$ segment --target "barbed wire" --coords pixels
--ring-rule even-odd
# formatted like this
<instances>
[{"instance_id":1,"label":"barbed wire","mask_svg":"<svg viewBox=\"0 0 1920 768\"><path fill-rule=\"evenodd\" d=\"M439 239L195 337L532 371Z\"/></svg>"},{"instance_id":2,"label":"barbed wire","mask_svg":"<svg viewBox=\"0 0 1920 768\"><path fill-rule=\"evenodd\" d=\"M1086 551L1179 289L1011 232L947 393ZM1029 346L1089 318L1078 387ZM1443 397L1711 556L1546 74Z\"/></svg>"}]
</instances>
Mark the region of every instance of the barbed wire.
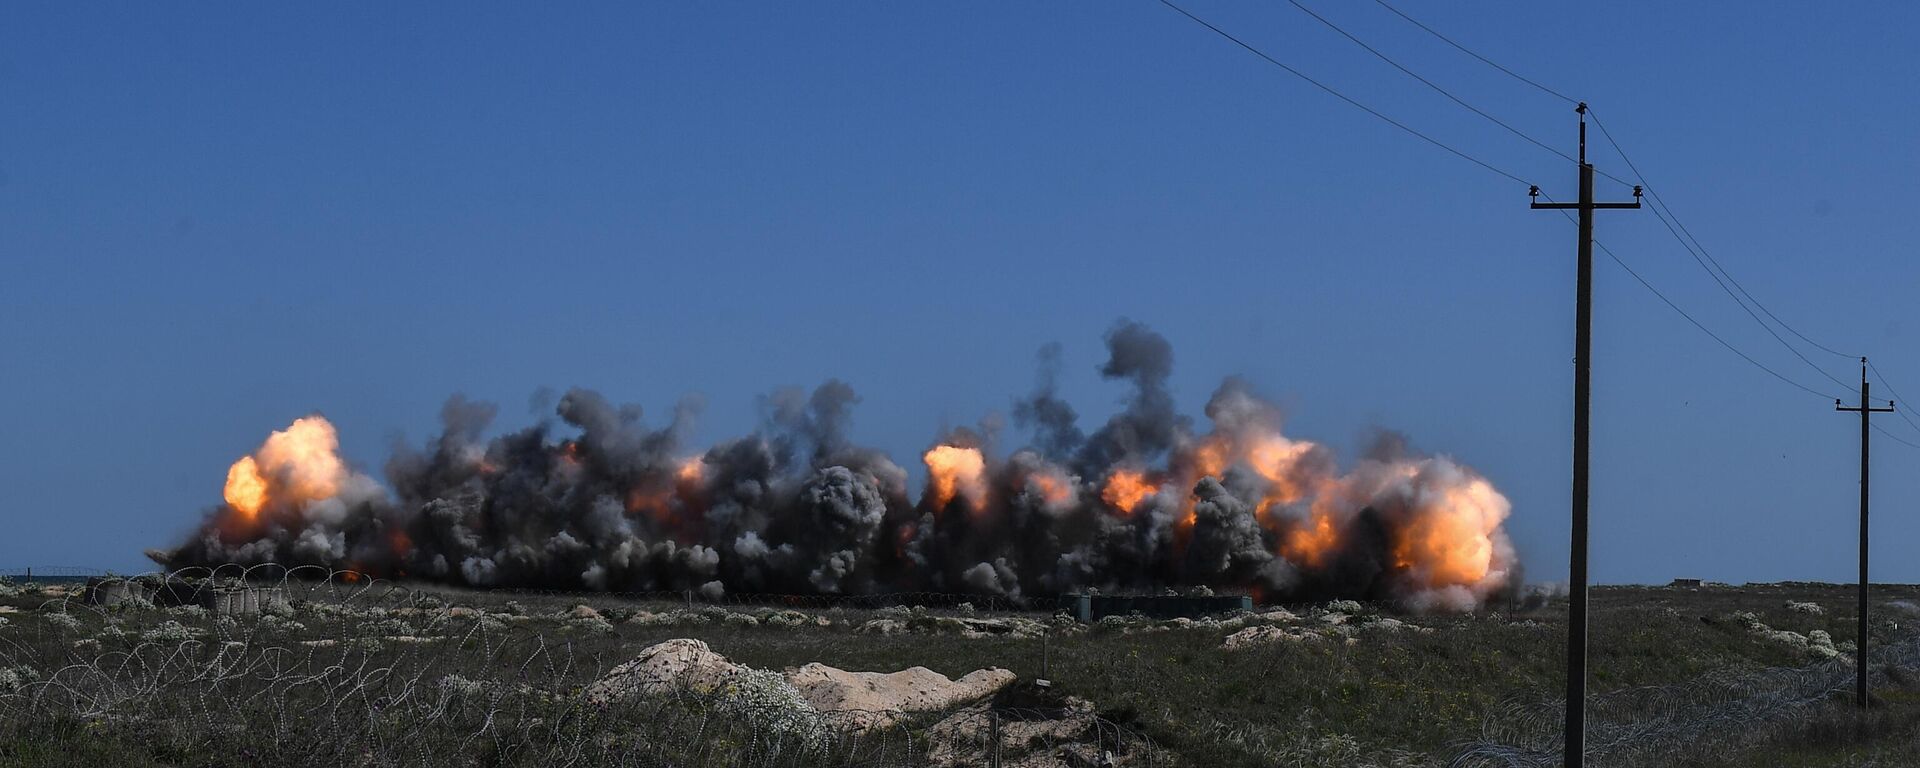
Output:
<instances>
[{"instance_id":1,"label":"barbed wire","mask_svg":"<svg viewBox=\"0 0 1920 768\"><path fill-rule=\"evenodd\" d=\"M1788 728L1802 726L1814 709L1845 697L1855 683L1853 660L1838 657L1808 666L1715 672L1683 684L1631 688L1588 697L1587 755L1611 766L1670 765L1685 756L1716 756L1756 745ZM1461 745L1448 765L1452 768L1544 768L1561 765L1565 701L1516 701L1505 702L1485 720L1480 738ZM1909 635L1870 653L1870 685L1889 685L1889 668L1910 668L1920 663L1920 635Z\"/></svg>"},{"instance_id":2,"label":"barbed wire","mask_svg":"<svg viewBox=\"0 0 1920 768\"><path fill-rule=\"evenodd\" d=\"M42 588L33 633L0 632L0 738L27 740L81 722L90 736L111 732L176 754L239 754L247 762L281 765L397 764L430 766L474 764L581 766L618 765L707 767L988 765L1154 766L1167 763L1149 738L1096 715L1089 707L1000 706L989 700L936 712L813 708L779 674L740 666L709 680L683 680L666 673L608 675L622 659L560 631L544 632L450 600L446 593L321 567L222 566L92 580L85 588ZM131 613L159 620L127 629ZM590 633L597 613L576 621Z\"/></svg>"}]
</instances>

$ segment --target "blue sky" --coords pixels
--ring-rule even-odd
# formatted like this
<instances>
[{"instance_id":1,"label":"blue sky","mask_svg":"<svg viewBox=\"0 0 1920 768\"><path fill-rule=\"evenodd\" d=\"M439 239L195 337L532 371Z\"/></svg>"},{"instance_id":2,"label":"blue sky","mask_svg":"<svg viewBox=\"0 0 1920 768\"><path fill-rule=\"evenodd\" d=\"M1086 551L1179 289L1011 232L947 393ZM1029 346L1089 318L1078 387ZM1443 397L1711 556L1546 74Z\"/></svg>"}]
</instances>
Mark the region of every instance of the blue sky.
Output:
<instances>
[{"instance_id":1,"label":"blue sky","mask_svg":"<svg viewBox=\"0 0 1920 768\"><path fill-rule=\"evenodd\" d=\"M393 439L425 440L441 401L454 391L503 404L503 427L527 423L537 388L586 385L663 417L682 394L704 394L703 440L750 430L757 394L840 376L861 392L854 435L907 463L946 425L974 422L1032 386L1034 350L1049 340L1066 345L1064 388L1089 420L1105 418L1122 392L1096 375L1101 333L1121 316L1148 322L1176 346L1175 393L1195 415L1221 376L1243 373L1290 409L1290 433L1351 450L1370 426L1394 427L1485 472L1516 504L1509 527L1534 580L1565 578L1574 236L1559 216L1527 210L1525 188L1431 147L1288 76L1156 3L862 3L411 7L15 4L0 19L0 399L8 415L0 439L0 564L142 568L141 548L170 544L218 500L225 465L295 417L318 409L340 426L348 456L376 472ZM1913 4L1744 3L1739 14L1683 3L1404 2L1401 8L1509 66L1591 103L1693 232L1770 309L1825 345L1871 354L1897 387L1920 393L1909 226L1920 63L1910 54ZM1605 581L1851 579L1856 515L1857 420L1746 365L1603 260L1597 272L1593 575ZM1286 4L1191 0L1190 9L1363 101L1567 198L1574 168L1431 93ZM1464 56L1373 4L1317 2L1312 7L1473 103L1569 152L1576 127L1571 109ZM1823 392L1840 391L1769 338L1644 211L1602 214L1598 237L1709 327L1768 365ZM1876 443L1877 580L1920 581L1920 563L1897 555L1920 534L1920 450ZM1808 357L1849 382L1855 366L1815 350ZM1600 168L1626 171L1596 138ZM1891 417L1882 424L1918 443L1920 433Z\"/></svg>"}]
</instances>

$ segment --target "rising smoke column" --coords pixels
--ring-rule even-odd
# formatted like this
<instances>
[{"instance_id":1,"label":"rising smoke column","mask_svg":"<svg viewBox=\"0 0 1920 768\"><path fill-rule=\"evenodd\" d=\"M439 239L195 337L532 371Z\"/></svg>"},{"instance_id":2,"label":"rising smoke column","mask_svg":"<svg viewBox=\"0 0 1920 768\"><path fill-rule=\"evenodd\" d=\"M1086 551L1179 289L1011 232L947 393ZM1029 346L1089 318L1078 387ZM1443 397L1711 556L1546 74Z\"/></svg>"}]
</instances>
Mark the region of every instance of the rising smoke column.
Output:
<instances>
[{"instance_id":1,"label":"rising smoke column","mask_svg":"<svg viewBox=\"0 0 1920 768\"><path fill-rule=\"evenodd\" d=\"M904 467L847 436L857 393L844 382L776 391L761 401L762 424L754 432L700 450L685 443L700 402L685 400L655 426L639 406L617 405L592 390L573 389L553 402L552 417L520 430L487 437L497 408L456 395L442 408L440 434L422 445L398 445L385 467L386 487L342 460L334 427L318 414L301 418L229 467L224 499L184 545L155 556L169 565L239 563L317 564L464 585L609 590L847 594L934 589L1022 598L1095 587L1110 591L1202 586L1250 590L1268 602L1345 597L1392 601L1415 610L1466 610L1519 583L1515 553L1501 528L1511 505L1488 480L1451 458L1415 453L1402 435L1382 431L1347 469L1326 446L1284 434L1282 412L1238 377L1225 380L1206 403L1204 431L1173 406L1171 344L1144 325L1123 320L1108 333L1099 374L1127 387L1120 412L1088 432L1055 387L1064 354L1056 344L1042 350L1037 388L1012 406L1014 422L1033 433L1029 446L1003 446L996 423L942 433L919 457L928 479L916 495Z\"/></svg>"}]
</instances>

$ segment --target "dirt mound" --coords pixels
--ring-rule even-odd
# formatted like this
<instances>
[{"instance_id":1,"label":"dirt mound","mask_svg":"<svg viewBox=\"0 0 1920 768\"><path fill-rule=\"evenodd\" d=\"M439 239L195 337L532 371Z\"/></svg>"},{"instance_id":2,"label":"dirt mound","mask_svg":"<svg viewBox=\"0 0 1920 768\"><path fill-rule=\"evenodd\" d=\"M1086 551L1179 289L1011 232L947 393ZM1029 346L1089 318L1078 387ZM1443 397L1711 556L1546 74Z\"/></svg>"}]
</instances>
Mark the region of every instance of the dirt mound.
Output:
<instances>
[{"instance_id":1,"label":"dirt mound","mask_svg":"<svg viewBox=\"0 0 1920 768\"><path fill-rule=\"evenodd\" d=\"M973 671L956 681L920 666L889 673L847 671L817 663L812 663L786 673L787 679L813 707L823 712L848 713L849 722L857 727L868 728L892 724L903 714L943 711L988 697L1013 683L1017 676L1011 671L997 668Z\"/></svg>"},{"instance_id":2,"label":"dirt mound","mask_svg":"<svg viewBox=\"0 0 1920 768\"><path fill-rule=\"evenodd\" d=\"M682 691L711 692L739 677L747 668L734 664L699 640L673 639L648 647L635 658L616 667L583 691L589 701L601 704L626 700L645 695L664 694Z\"/></svg>"},{"instance_id":3,"label":"dirt mound","mask_svg":"<svg viewBox=\"0 0 1920 768\"><path fill-rule=\"evenodd\" d=\"M1018 678L1013 672L998 668L977 670L955 680L920 666L892 673L854 672L814 663L785 672L784 677L731 662L698 639L674 639L648 647L635 658L616 667L582 691L587 700L600 705L649 696L689 692L701 694L763 688L769 683L787 690L801 708L834 715L832 722L837 726L862 729L892 725L905 715L947 711L986 699L1012 684Z\"/></svg>"}]
</instances>

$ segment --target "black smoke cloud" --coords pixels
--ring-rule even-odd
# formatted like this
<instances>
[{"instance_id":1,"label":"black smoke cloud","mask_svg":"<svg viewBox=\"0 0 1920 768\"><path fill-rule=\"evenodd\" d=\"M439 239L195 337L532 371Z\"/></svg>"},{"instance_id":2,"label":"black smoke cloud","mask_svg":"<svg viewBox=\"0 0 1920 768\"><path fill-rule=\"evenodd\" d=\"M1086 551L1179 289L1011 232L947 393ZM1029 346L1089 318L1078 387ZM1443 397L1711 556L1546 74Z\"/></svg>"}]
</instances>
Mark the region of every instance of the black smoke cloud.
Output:
<instances>
[{"instance_id":1,"label":"black smoke cloud","mask_svg":"<svg viewBox=\"0 0 1920 768\"><path fill-rule=\"evenodd\" d=\"M498 408L456 395L441 410L441 433L422 445L397 445L385 468L385 486L350 470L332 498L273 502L254 522L239 523L231 507L216 508L185 544L155 556L169 565L244 563L316 564L462 585L632 591L697 589L710 596L732 593L846 594L927 590L1032 598L1090 587L1112 591L1197 586L1250 589L1269 601L1344 597L1399 600L1420 607L1466 608L1518 583L1517 562L1498 525L1507 503L1475 474L1449 459L1419 456L1398 433L1381 432L1350 473L1340 474L1328 449L1279 437L1280 411L1236 377L1225 381L1207 404L1208 433L1177 412L1168 385L1174 353L1166 339L1139 323L1122 321L1109 332L1099 374L1128 387L1121 411L1089 433L1056 389L1063 352L1056 344L1041 350L1038 388L1013 406L1014 423L1032 433L1032 444L1003 452L997 430L953 430L936 443L978 452L977 472L961 471L966 494L912 493L907 472L883 452L853 444L848 429L858 395L844 381L775 392L762 400L760 428L697 453L685 444L700 402L685 400L657 427L641 409L580 388L547 398L553 416L517 431L486 438ZM1458 529L1474 531L1467 544L1487 547L1485 576L1462 579L1447 547L1421 561L1423 537ZM1156 489L1127 509L1102 495L1112 476L1135 471ZM1338 539L1317 553L1292 545L1324 517ZM1477 499L1464 516L1447 499ZM1274 446L1287 446L1282 464L1266 458Z\"/></svg>"}]
</instances>

